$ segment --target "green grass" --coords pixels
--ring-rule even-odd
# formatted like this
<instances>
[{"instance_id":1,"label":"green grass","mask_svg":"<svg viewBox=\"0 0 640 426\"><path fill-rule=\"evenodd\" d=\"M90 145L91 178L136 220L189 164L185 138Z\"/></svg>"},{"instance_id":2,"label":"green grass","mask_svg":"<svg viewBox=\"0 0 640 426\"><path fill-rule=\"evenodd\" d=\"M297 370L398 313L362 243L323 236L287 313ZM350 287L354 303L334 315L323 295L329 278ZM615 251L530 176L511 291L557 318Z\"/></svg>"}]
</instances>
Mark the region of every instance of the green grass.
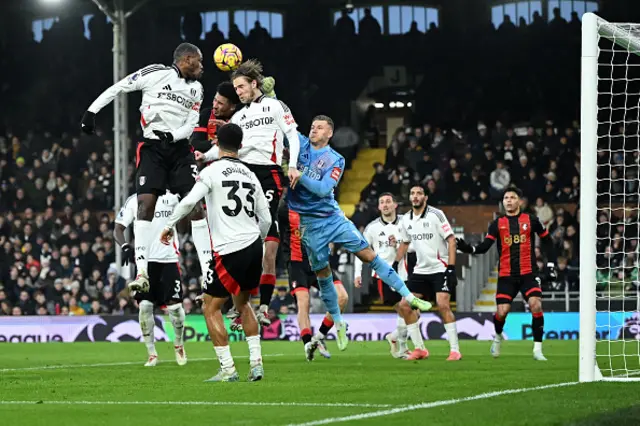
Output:
<instances>
[{"instance_id":1,"label":"green grass","mask_svg":"<svg viewBox=\"0 0 640 426\"><path fill-rule=\"evenodd\" d=\"M492 392L577 381L578 347L576 341L550 341L545 343L546 363L535 362L531 356L532 342L504 342L502 358L492 359L488 352L489 342L462 341L463 361L454 363L444 361L448 351L446 341L427 341L432 357L427 361L411 362L392 359L388 354L386 343L352 342L346 352L339 353L332 342L333 359L306 363L300 342L264 342L266 378L261 382L249 383L244 380L248 371L246 343L232 344L232 351L243 382L216 384L202 382L215 373L218 365L210 343L193 343L186 346L191 363L180 368L173 361L173 352L169 342L156 345L162 362L156 368L143 368L146 352L142 343L10 344L0 347L0 402L0 424L19 425L190 425L236 424L241 425L284 425L398 409L396 413L350 421L343 424L514 425L553 425L638 424L640 383L592 383L524 392L467 401L450 401L436 406L402 410L406 405L458 399ZM208 402L222 405L126 405L126 401L157 402L165 401ZM223 402L284 403L280 405L228 405ZM355 404L351 406L305 406L300 404ZM31 401L27 404L7 404L6 401ZM89 364L128 363L132 364L93 366ZM96 402L92 406L73 401Z\"/></svg>"}]
</instances>

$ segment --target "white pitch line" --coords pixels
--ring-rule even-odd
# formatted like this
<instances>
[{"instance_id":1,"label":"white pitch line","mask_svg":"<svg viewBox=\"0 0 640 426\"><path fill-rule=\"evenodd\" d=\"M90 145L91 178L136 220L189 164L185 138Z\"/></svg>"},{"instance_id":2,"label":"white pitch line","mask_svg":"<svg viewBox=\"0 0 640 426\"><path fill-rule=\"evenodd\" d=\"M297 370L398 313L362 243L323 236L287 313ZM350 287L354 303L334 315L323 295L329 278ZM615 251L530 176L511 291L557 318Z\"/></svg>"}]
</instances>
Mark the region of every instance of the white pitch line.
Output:
<instances>
[{"instance_id":1,"label":"white pitch line","mask_svg":"<svg viewBox=\"0 0 640 426\"><path fill-rule=\"evenodd\" d=\"M312 426L367 419L397 414L417 410L457 404L463 402L473 401L491 398L506 395L570 386L578 384L580 382L568 382L527 388L513 389L491 392L463 398L444 400L405 406L395 408L348 416L327 418L319 420L295 424L290 424L287 426Z\"/></svg>"},{"instance_id":2,"label":"white pitch line","mask_svg":"<svg viewBox=\"0 0 640 426\"><path fill-rule=\"evenodd\" d=\"M80 368L103 367L116 366L139 365L144 364L140 361L133 361L129 362L104 363L86 364L77 364L57 365L16 368L10 368L0 369L0 373L26 371L35 371L46 370L65 369ZM204 358L189 358L187 362L196 362L217 360L217 358L208 357ZM279 357L284 356L284 354L266 354L262 357ZM159 360L158 363L168 363L175 362L174 360ZM248 358L247 354L242 356L233 356L238 359Z\"/></svg>"},{"instance_id":3,"label":"white pitch line","mask_svg":"<svg viewBox=\"0 0 640 426\"><path fill-rule=\"evenodd\" d=\"M347 403L311 403L283 402L266 402L210 401L75 401L71 400L65 401L45 401L0 401L0 405L167 405L190 406L271 406L284 407L288 406L305 407L340 407L371 408L384 408L395 407L395 405L387 404L369 404Z\"/></svg>"}]
</instances>

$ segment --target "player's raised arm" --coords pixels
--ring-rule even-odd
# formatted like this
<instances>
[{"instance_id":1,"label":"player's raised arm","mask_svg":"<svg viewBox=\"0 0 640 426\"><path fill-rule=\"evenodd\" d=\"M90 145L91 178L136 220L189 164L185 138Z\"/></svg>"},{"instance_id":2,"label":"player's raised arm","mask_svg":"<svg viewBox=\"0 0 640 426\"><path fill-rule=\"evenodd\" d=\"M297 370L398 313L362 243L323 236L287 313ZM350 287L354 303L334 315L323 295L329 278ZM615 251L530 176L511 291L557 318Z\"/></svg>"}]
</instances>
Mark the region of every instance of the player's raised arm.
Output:
<instances>
[{"instance_id":1,"label":"player's raised arm","mask_svg":"<svg viewBox=\"0 0 640 426\"><path fill-rule=\"evenodd\" d=\"M329 195L337 185L343 173L345 166L345 160L341 156L334 164L330 170L326 172L322 179L317 181L304 174L300 177L300 183L311 192L319 197L324 197Z\"/></svg>"},{"instance_id":2,"label":"player's raised arm","mask_svg":"<svg viewBox=\"0 0 640 426\"><path fill-rule=\"evenodd\" d=\"M290 155L289 162L289 168L297 169L298 158L300 151L300 142L297 129L297 125L293 116L288 106L281 101L278 101L281 107L273 114L276 122L286 137L289 143L289 151Z\"/></svg>"},{"instance_id":3,"label":"player's raised arm","mask_svg":"<svg viewBox=\"0 0 640 426\"><path fill-rule=\"evenodd\" d=\"M464 253L473 254L483 254L487 252L492 246L498 237L498 230L497 221L493 221L489 226L487 235L486 235L484 240L479 244L475 246L472 246L463 239L459 238L456 240L457 244L457 249Z\"/></svg>"},{"instance_id":4,"label":"player's raised arm","mask_svg":"<svg viewBox=\"0 0 640 426\"><path fill-rule=\"evenodd\" d=\"M102 109L114 100L119 94L142 90L154 81L158 75L157 71L167 70L166 66L158 64L150 65L131 74L113 85L100 94L87 109L83 116L81 125L83 132L91 134L95 127L95 115Z\"/></svg>"},{"instance_id":5,"label":"player's raised arm","mask_svg":"<svg viewBox=\"0 0 640 426\"><path fill-rule=\"evenodd\" d=\"M189 214L200 200L206 196L210 189L202 180L198 180L186 197L183 198L173 211L172 215L170 216L164 229L160 237L162 243L166 245L170 244L171 239L173 236L173 230L178 222Z\"/></svg>"}]
</instances>

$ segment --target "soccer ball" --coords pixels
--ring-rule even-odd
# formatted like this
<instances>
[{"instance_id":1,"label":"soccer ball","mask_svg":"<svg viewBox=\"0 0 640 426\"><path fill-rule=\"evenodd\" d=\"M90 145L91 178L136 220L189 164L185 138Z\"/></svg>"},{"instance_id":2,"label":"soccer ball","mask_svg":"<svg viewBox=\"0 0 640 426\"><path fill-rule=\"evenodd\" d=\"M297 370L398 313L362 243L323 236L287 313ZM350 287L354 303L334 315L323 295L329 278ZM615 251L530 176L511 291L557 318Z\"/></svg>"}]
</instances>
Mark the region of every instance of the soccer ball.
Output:
<instances>
[{"instance_id":1,"label":"soccer ball","mask_svg":"<svg viewBox=\"0 0 640 426\"><path fill-rule=\"evenodd\" d=\"M239 66L242 61L242 53L240 49L235 45L230 43L226 43L221 45L215 50L213 58L216 65L220 70L225 71L233 71Z\"/></svg>"}]
</instances>

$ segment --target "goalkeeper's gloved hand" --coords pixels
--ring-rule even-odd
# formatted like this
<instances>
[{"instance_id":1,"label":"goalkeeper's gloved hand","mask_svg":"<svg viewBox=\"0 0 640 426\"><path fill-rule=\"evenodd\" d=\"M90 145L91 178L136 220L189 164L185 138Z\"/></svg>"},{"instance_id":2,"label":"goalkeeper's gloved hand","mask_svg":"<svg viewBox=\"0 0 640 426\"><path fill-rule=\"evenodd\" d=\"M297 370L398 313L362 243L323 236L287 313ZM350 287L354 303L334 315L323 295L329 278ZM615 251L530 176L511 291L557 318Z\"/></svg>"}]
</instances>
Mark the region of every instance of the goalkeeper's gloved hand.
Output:
<instances>
[{"instance_id":1,"label":"goalkeeper's gloved hand","mask_svg":"<svg viewBox=\"0 0 640 426\"><path fill-rule=\"evenodd\" d=\"M161 140L159 141L170 143L174 141L173 135L169 132L165 132L156 130L153 130L153 133Z\"/></svg>"},{"instance_id":2,"label":"goalkeeper's gloved hand","mask_svg":"<svg viewBox=\"0 0 640 426\"><path fill-rule=\"evenodd\" d=\"M445 279L445 283L453 287L457 286L457 278L455 265L448 265L444 274Z\"/></svg>"},{"instance_id":3,"label":"goalkeeper's gloved hand","mask_svg":"<svg viewBox=\"0 0 640 426\"><path fill-rule=\"evenodd\" d=\"M475 247L474 247L467 243L464 239L460 238L456 238L457 248L460 252L471 254L475 253Z\"/></svg>"},{"instance_id":4,"label":"goalkeeper's gloved hand","mask_svg":"<svg viewBox=\"0 0 640 426\"><path fill-rule=\"evenodd\" d=\"M81 130L85 133L89 135L93 134L95 129L95 113L89 111L85 111L82 118L81 125Z\"/></svg>"},{"instance_id":5,"label":"goalkeeper's gloved hand","mask_svg":"<svg viewBox=\"0 0 640 426\"><path fill-rule=\"evenodd\" d=\"M547 265L547 277L549 282L555 282L557 278L557 275L555 270L555 266L553 262L548 262Z\"/></svg>"},{"instance_id":6,"label":"goalkeeper's gloved hand","mask_svg":"<svg viewBox=\"0 0 640 426\"><path fill-rule=\"evenodd\" d=\"M123 266L128 265L131 261L132 265L135 261L135 255L134 248L128 243L126 243L121 246L122 254L122 264Z\"/></svg>"},{"instance_id":7,"label":"goalkeeper's gloved hand","mask_svg":"<svg viewBox=\"0 0 640 426\"><path fill-rule=\"evenodd\" d=\"M264 95L270 98L276 98L275 89L275 80L274 78L269 76L270 77L265 77L263 80L262 87Z\"/></svg>"}]
</instances>

